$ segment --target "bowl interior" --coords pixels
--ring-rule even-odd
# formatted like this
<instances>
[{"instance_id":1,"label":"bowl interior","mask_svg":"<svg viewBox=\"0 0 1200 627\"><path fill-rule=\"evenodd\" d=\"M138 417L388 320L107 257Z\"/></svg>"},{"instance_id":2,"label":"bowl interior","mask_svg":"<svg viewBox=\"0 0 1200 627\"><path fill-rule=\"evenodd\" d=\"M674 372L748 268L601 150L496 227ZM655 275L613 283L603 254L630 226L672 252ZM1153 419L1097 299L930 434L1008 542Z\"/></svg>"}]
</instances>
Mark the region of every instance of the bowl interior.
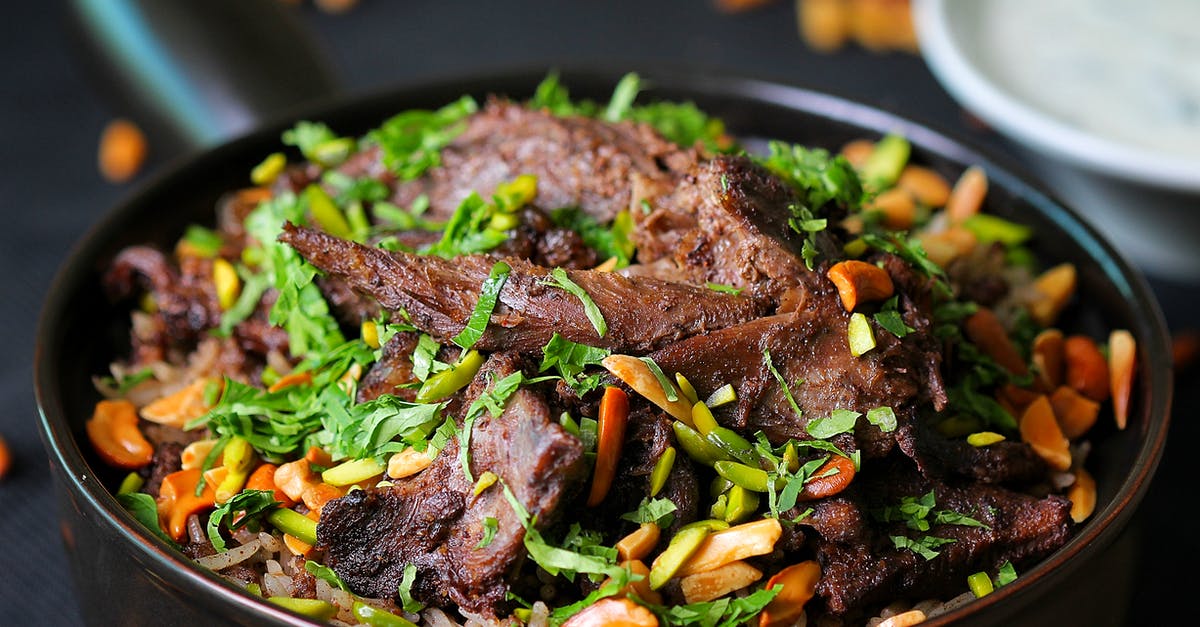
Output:
<instances>
[{"instance_id":1,"label":"bowl interior","mask_svg":"<svg viewBox=\"0 0 1200 627\"><path fill-rule=\"evenodd\" d=\"M910 138L915 159L953 178L966 163L985 166L992 184L987 211L1032 225L1038 234L1032 245L1045 263L1074 262L1079 270L1079 297L1066 313L1064 327L1098 337L1109 328L1129 328L1139 340L1140 374L1128 429L1118 432L1109 424L1100 425L1090 463L1099 485L1097 511L1078 536L1050 559L986 598L928 623L981 619L983 624L1005 615L1037 592L1040 580L1060 581L1069 576L1085 551L1097 550L1113 540L1140 501L1157 466L1166 432L1171 389L1165 323L1146 283L1097 234L1068 209L1009 167L969 146L927 126L825 94L764 81L683 70L642 70L650 85L644 97L691 101L725 120L729 129L753 146L770 137L835 150L848 140L896 131ZM267 125L262 130L176 165L119 205L78 244L51 287L39 328L35 380L44 438L65 490L94 524L118 530L128 538L128 553L180 587L203 590L210 601L238 611L257 611L266 622L278 624L291 619L190 563L137 524L108 493L121 478L92 454L83 427L98 398L91 377L107 372L108 364L128 349L127 311L111 306L99 287L103 268L122 247L140 242L169 246L191 222L213 223L215 205L222 193L247 185L247 173L267 154L279 148L279 135L295 118ZM547 72L542 68L403 87L358 98L350 103L326 103L299 117L324 121L340 133L362 133L401 109L438 107L467 92L481 98L490 92L526 98ZM561 72L573 96L606 100L622 72L581 70Z\"/></svg>"}]
</instances>

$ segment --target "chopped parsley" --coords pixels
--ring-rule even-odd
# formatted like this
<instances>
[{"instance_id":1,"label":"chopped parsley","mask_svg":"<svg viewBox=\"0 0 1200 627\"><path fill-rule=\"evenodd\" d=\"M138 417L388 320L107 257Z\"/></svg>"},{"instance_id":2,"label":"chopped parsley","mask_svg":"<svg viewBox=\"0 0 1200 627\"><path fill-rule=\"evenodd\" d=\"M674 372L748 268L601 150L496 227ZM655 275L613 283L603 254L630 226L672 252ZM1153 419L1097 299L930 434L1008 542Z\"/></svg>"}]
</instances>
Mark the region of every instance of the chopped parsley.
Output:
<instances>
[{"instance_id":1,"label":"chopped parsley","mask_svg":"<svg viewBox=\"0 0 1200 627\"><path fill-rule=\"evenodd\" d=\"M534 521L506 483L501 481L506 499L520 520L526 531L523 542L529 557L544 570L553 576L562 575L571 581L576 574L586 574L598 577L610 577L621 586L628 582L630 575L629 571L617 565L615 551L598 553L590 550L585 552L551 544L534 525ZM582 540L572 542L576 548L582 546ZM575 537L581 537L577 531Z\"/></svg>"},{"instance_id":2,"label":"chopped parsley","mask_svg":"<svg viewBox=\"0 0 1200 627\"><path fill-rule=\"evenodd\" d=\"M319 563L310 560L306 560L304 566L305 570L316 578L323 580L332 587L346 591L348 591L348 587L337 575L332 569Z\"/></svg>"},{"instance_id":3,"label":"chopped parsley","mask_svg":"<svg viewBox=\"0 0 1200 627\"><path fill-rule=\"evenodd\" d=\"M440 151L466 129L466 118L478 110L478 104L470 96L464 96L458 100L433 111L419 109L402 112L390 118L379 127L367 134L367 140L381 147L383 164L403 181L413 180L429 169L441 164Z\"/></svg>"},{"instance_id":4,"label":"chopped parsley","mask_svg":"<svg viewBox=\"0 0 1200 627\"><path fill-rule=\"evenodd\" d=\"M398 596L400 597L402 609L406 612L411 613L418 613L426 606L413 598L411 593L412 587L416 580L417 573L417 569L415 565L410 563L405 565L402 576L401 581L398 586Z\"/></svg>"},{"instance_id":5,"label":"chopped parsley","mask_svg":"<svg viewBox=\"0 0 1200 627\"><path fill-rule=\"evenodd\" d=\"M570 293L580 300L584 308L585 314L600 337L604 337L607 332L607 324L600 309L585 290L569 278L567 273L562 267L555 267L551 273L550 279L546 281L547 284L554 285Z\"/></svg>"},{"instance_id":6,"label":"chopped parsley","mask_svg":"<svg viewBox=\"0 0 1200 627\"><path fill-rule=\"evenodd\" d=\"M678 509L673 501L665 498L656 498L644 497L635 511L622 514L621 518L638 524L655 523L661 528L669 527L674 522L674 512Z\"/></svg>"},{"instance_id":7,"label":"chopped parsley","mask_svg":"<svg viewBox=\"0 0 1200 627\"><path fill-rule=\"evenodd\" d=\"M274 492L267 490L244 490L217 507L210 513L206 526L206 533L216 551L221 552L226 549L226 542L219 532L222 526L231 531L247 525L252 531L260 528L262 516L277 508L281 505L274 497Z\"/></svg>"},{"instance_id":8,"label":"chopped parsley","mask_svg":"<svg viewBox=\"0 0 1200 627\"><path fill-rule=\"evenodd\" d=\"M498 519L494 517L488 516L483 520L483 534L480 540L474 548L479 549L484 548L491 544L494 539L498 529Z\"/></svg>"},{"instance_id":9,"label":"chopped parsley","mask_svg":"<svg viewBox=\"0 0 1200 627\"><path fill-rule=\"evenodd\" d=\"M797 420L802 418L802 412L795 400L788 384L782 375L776 368L773 363L769 349L764 348L763 353L763 357L767 368L780 385L787 401L789 405L795 413Z\"/></svg>"},{"instance_id":10,"label":"chopped parsley","mask_svg":"<svg viewBox=\"0 0 1200 627\"><path fill-rule=\"evenodd\" d=\"M469 350L482 337L498 299L499 295L510 273L510 267L505 262L501 261L495 263L482 285L479 297L467 324L453 339L453 342L465 350Z\"/></svg>"},{"instance_id":11,"label":"chopped parsley","mask_svg":"<svg viewBox=\"0 0 1200 627\"><path fill-rule=\"evenodd\" d=\"M553 367L567 384L581 396L598 387L601 380L599 374L580 378L587 366L598 365L612 352L607 349L591 346L570 341L555 332L543 349L543 358L538 372L545 372Z\"/></svg>"}]
</instances>

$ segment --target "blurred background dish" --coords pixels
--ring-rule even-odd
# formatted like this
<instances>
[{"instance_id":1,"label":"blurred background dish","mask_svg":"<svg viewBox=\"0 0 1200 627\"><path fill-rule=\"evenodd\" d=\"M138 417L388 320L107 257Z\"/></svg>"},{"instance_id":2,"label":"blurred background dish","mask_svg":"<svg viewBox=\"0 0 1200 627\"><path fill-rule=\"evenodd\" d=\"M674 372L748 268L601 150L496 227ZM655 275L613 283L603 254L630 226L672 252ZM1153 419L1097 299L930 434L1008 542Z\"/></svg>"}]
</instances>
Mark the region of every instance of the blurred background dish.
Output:
<instances>
[{"instance_id":1,"label":"blurred background dish","mask_svg":"<svg viewBox=\"0 0 1200 627\"><path fill-rule=\"evenodd\" d=\"M1183 282L1200 283L1200 34L1200 4L1190 0L1166 0L1149 4L1135 0L1018 0L966 2L914 0L914 19L922 53L934 75L954 98L1016 144L1023 155L1058 192L1085 215L1125 253L1149 271Z\"/></svg>"}]
</instances>

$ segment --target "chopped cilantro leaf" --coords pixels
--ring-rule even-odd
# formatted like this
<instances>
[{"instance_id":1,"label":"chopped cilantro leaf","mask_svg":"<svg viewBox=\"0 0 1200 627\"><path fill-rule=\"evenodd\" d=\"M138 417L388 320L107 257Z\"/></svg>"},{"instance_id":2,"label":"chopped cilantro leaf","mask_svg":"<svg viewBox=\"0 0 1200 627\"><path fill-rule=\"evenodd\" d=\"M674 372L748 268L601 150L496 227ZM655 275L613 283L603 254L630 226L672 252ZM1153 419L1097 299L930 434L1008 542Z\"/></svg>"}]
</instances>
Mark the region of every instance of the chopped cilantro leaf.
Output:
<instances>
[{"instance_id":1,"label":"chopped cilantro leaf","mask_svg":"<svg viewBox=\"0 0 1200 627\"><path fill-rule=\"evenodd\" d=\"M479 297L467 324L453 339L454 343L458 345L465 350L471 349L483 334L498 300L499 294L508 278L510 271L509 265L501 261L494 264L482 285Z\"/></svg>"},{"instance_id":2,"label":"chopped cilantro leaf","mask_svg":"<svg viewBox=\"0 0 1200 627\"><path fill-rule=\"evenodd\" d=\"M306 560L304 566L305 570L317 578L325 581L332 587L344 590L348 590L347 586L337 575L331 568L311 560Z\"/></svg>"},{"instance_id":3,"label":"chopped cilantro leaf","mask_svg":"<svg viewBox=\"0 0 1200 627\"><path fill-rule=\"evenodd\" d=\"M733 286L710 282L706 282L705 285L708 289L721 293L725 293L734 295L738 295L744 290L741 288L733 287Z\"/></svg>"},{"instance_id":4,"label":"chopped cilantro leaf","mask_svg":"<svg viewBox=\"0 0 1200 627\"><path fill-rule=\"evenodd\" d=\"M483 527L483 534L479 542L475 547L477 549L485 548L494 540L498 527L498 519L494 517L489 516L484 518Z\"/></svg>"},{"instance_id":5,"label":"chopped cilantro leaf","mask_svg":"<svg viewBox=\"0 0 1200 627\"><path fill-rule=\"evenodd\" d=\"M474 99L468 96L463 97L434 111L422 110L410 110L391 117L378 128L368 133L367 138L382 148L382 162L403 181L415 179L428 169L441 163L440 151L466 128L465 118L479 109Z\"/></svg>"},{"instance_id":6,"label":"chopped cilantro leaf","mask_svg":"<svg viewBox=\"0 0 1200 627\"><path fill-rule=\"evenodd\" d=\"M862 415L858 412L842 409L834 409L827 418L815 418L806 425L806 431L815 438L822 439L827 439L839 434L851 432L854 428L858 418Z\"/></svg>"},{"instance_id":7,"label":"chopped cilantro leaf","mask_svg":"<svg viewBox=\"0 0 1200 627\"><path fill-rule=\"evenodd\" d=\"M220 532L221 525L230 531L247 525L253 530L258 529L261 522L261 517L280 506L271 490L244 490L220 505L210 513L206 526L206 533L214 548L220 553L226 549L225 541Z\"/></svg>"},{"instance_id":8,"label":"chopped cilantro leaf","mask_svg":"<svg viewBox=\"0 0 1200 627\"><path fill-rule=\"evenodd\" d=\"M678 509L673 501L665 498L656 498L644 497L635 511L622 514L621 518L638 524L655 523L661 528L669 527L674 519L673 513Z\"/></svg>"},{"instance_id":9,"label":"chopped cilantro leaf","mask_svg":"<svg viewBox=\"0 0 1200 627\"><path fill-rule=\"evenodd\" d=\"M800 419L803 415L801 410L795 401L789 386L787 382L773 364L769 349L764 348L763 352L763 356L766 366L771 373L780 385L787 401L789 405L796 414L797 419Z\"/></svg>"},{"instance_id":10,"label":"chopped cilantro leaf","mask_svg":"<svg viewBox=\"0 0 1200 627\"><path fill-rule=\"evenodd\" d=\"M590 346L570 341L556 333L543 348L543 358L538 372L544 372L552 368L581 396L599 385L600 380L598 376L579 378L586 367L600 364L602 360L611 353L608 349Z\"/></svg>"},{"instance_id":11,"label":"chopped cilantro leaf","mask_svg":"<svg viewBox=\"0 0 1200 627\"><path fill-rule=\"evenodd\" d=\"M607 330L607 325L602 313L599 308L584 289L570 279L566 271L560 267L555 267L551 273L551 278L547 283L558 287L570 293L580 300L584 308L585 314L600 337L605 337Z\"/></svg>"},{"instance_id":12,"label":"chopped cilantro leaf","mask_svg":"<svg viewBox=\"0 0 1200 627\"><path fill-rule=\"evenodd\" d=\"M405 612L414 613L420 612L426 605L414 599L411 593L412 587L416 580L417 572L416 565L410 563L405 565L402 576L401 581L398 586L398 595L401 600L401 604L402 608Z\"/></svg>"},{"instance_id":13,"label":"chopped cilantro leaf","mask_svg":"<svg viewBox=\"0 0 1200 627\"><path fill-rule=\"evenodd\" d=\"M169 545L176 548L180 547L160 526L156 502L153 496L140 492L115 495L116 500L137 520L144 526Z\"/></svg>"}]
</instances>

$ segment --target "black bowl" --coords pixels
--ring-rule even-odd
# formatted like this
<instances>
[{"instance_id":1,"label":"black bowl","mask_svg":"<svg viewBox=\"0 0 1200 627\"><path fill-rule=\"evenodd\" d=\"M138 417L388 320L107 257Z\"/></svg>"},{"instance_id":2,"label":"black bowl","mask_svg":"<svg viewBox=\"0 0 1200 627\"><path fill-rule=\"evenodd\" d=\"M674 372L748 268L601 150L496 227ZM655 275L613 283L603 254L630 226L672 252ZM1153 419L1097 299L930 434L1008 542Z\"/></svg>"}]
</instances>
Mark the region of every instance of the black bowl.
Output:
<instances>
[{"instance_id":1,"label":"black bowl","mask_svg":"<svg viewBox=\"0 0 1200 627\"><path fill-rule=\"evenodd\" d=\"M293 625L311 622L261 601L194 564L146 530L110 496L119 477L92 454L83 427L98 398L91 381L128 347L127 312L111 306L100 289L101 271L123 246L146 242L169 246L191 222L211 223L220 194L247 185L247 174L263 156L278 149L280 133L298 119L321 120L343 134L364 132L401 109L438 107L468 93L480 98L492 93L527 98L547 72L543 67L408 86L343 102L332 101L282 118L256 132L176 165L121 203L79 242L51 286L38 331L34 376L43 436L56 475L64 540L85 618L93 624L216 624ZM1167 330L1160 310L1144 279L1087 224L1012 165L926 125L827 94L768 81L671 68L641 70L650 98L690 101L725 120L729 129L749 145L771 138L836 149L848 140L899 131L913 143L913 159L953 177L968 164L985 167L990 183L987 211L1031 225L1037 232L1033 247L1044 263L1073 262L1079 270L1079 299L1064 313L1063 327L1103 338L1109 328L1127 328L1137 338L1140 369L1127 429L1119 431L1108 423L1098 426L1089 464L1099 485L1096 511L1077 536L1048 559L985 598L928 621L926 625L1108 624L1128 610L1128 580L1111 573L1131 571L1120 539L1159 464L1167 432L1172 386ZM605 101L624 70L561 71L561 79L575 97Z\"/></svg>"}]
</instances>

